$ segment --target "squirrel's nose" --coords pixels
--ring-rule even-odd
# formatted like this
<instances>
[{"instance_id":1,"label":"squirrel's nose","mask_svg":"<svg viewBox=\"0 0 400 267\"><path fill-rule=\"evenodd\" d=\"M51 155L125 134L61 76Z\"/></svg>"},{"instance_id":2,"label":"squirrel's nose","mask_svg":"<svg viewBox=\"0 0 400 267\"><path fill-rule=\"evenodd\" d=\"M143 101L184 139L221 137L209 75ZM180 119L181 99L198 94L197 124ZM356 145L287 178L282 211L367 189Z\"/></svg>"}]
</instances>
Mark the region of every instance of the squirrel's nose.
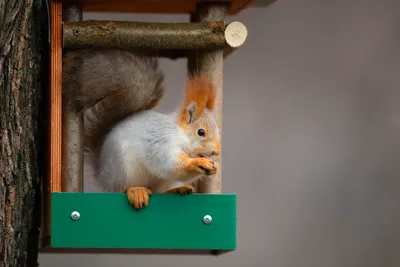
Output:
<instances>
[{"instance_id":1,"label":"squirrel's nose","mask_svg":"<svg viewBox=\"0 0 400 267\"><path fill-rule=\"evenodd\" d=\"M217 156L220 154L220 146L219 142L215 142L214 144L214 148L212 152L212 155Z\"/></svg>"},{"instance_id":2,"label":"squirrel's nose","mask_svg":"<svg viewBox=\"0 0 400 267\"><path fill-rule=\"evenodd\" d=\"M218 156L220 152L218 151L220 150L213 150L212 153L212 155L217 156Z\"/></svg>"}]
</instances>

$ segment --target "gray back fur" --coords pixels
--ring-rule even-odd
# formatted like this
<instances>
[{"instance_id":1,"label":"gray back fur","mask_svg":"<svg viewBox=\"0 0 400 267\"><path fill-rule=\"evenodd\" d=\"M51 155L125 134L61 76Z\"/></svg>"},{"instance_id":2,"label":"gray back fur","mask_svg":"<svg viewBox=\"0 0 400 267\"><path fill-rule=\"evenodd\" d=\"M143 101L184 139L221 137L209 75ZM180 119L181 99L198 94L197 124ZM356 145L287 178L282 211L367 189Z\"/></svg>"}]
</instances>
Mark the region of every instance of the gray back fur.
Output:
<instances>
[{"instance_id":1,"label":"gray back fur","mask_svg":"<svg viewBox=\"0 0 400 267\"><path fill-rule=\"evenodd\" d=\"M85 146L88 148L93 149L101 143L104 135L110 130L112 126L133 113L143 109L149 109L155 106L164 93L164 89L162 85L163 79L163 74L158 68L158 64L156 58L151 58L127 51L108 49L104 50L98 49L85 49L66 52L63 58L63 91L72 92L78 102L78 109L84 112L84 124Z\"/></svg>"}]
</instances>

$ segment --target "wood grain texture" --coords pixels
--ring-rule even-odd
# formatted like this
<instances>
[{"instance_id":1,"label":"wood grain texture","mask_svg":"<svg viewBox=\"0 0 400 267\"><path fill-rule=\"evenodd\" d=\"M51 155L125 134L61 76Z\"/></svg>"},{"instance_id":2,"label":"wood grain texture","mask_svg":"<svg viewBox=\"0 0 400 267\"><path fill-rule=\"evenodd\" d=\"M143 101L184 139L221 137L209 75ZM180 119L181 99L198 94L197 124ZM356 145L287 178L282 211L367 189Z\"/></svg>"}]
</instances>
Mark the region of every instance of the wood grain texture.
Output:
<instances>
[{"instance_id":1,"label":"wood grain texture","mask_svg":"<svg viewBox=\"0 0 400 267\"><path fill-rule=\"evenodd\" d=\"M72 93L74 90L67 87L68 83L66 85L62 84L63 89L62 110L62 122L63 120L62 129L63 127L62 142L63 145L62 150L62 189L63 192L83 192L83 168L84 155L83 134L83 114L79 109L75 98ZM64 28L66 22L77 22L82 20L82 10L81 6L75 4L65 3L63 6L63 16Z\"/></svg>"},{"instance_id":2,"label":"wood grain texture","mask_svg":"<svg viewBox=\"0 0 400 267\"><path fill-rule=\"evenodd\" d=\"M253 4L255 0L204 0L116 0L112 1L96 0L63 0L63 2L78 2L83 3L85 12L117 12L140 13L184 13L189 14L196 11L196 3L232 3L227 13L230 15L235 15L244 10Z\"/></svg>"},{"instance_id":3,"label":"wood grain texture","mask_svg":"<svg viewBox=\"0 0 400 267\"><path fill-rule=\"evenodd\" d=\"M50 192L61 192L62 163L61 159L62 151L62 5L61 1L52 0L50 4L51 8L51 48L50 57L51 61L50 84L50 95L51 99L50 116L51 125L50 130Z\"/></svg>"},{"instance_id":4,"label":"wood grain texture","mask_svg":"<svg viewBox=\"0 0 400 267\"><path fill-rule=\"evenodd\" d=\"M48 155L49 155L48 166L48 179L44 184L43 207L43 213L42 228L39 246L44 247L49 245L50 226L51 192L61 192L62 165L61 157L62 149L62 34L62 1L50 0L50 29L51 33L50 38L50 97L50 115Z\"/></svg>"},{"instance_id":5,"label":"wood grain texture","mask_svg":"<svg viewBox=\"0 0 400 267\"><path fill-rule=\"evenodd\" d=\"M209 74L217 90L215 110L214 112L221 135L221 143L222 141L222 130L223 80L223 59L224 49L214 49L216 50L202 51L191 51L188 60L188 69L190 73L197 72L195 71ZM206 4L202 3L197 5L196 12L192 14L191 21L224 21L230 5L224 4ZM206 177L196 185L196 190L200 193L221 193L222 181L222 148L220 155L215 157L215 160L220 164L220 171L211 179Z\"/></svg>"},{"instance_id":6,"label":"wood grain texture","mask_svg":"<svg viewBox=\"0 0 400 267\"><path fill-rule=\"evenodd\" d=\"M87 20L80 22L64 22L63 37L64 48L68 49L85 48L107 48L130 49L193 49L209 49L222 48L227 46L224 35L225 31L225 21L220 21L197 23L170 23L148 22L114 21L107 21Z\"/></svg>"}]
</instances>

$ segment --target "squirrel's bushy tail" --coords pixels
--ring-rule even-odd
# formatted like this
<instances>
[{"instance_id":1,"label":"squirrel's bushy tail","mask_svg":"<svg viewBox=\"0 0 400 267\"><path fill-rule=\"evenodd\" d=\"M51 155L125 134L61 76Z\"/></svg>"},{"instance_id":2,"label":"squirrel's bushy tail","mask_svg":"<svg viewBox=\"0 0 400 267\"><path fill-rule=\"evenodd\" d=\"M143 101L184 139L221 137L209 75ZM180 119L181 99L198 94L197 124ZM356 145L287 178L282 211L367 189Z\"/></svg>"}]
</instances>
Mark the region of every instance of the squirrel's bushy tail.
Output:
<instances>
[{"instance_id":1,"label":"squirrel's bushy tail","mask_svg":"<svg viewBox=\"0 0 400 267\"><path fill-rule=\"evenodd\" d=\"M93 149L101 143L102 137L117 123L128 116L141 110L153 108L165 92L162 83L164 78L162 73L158 68L158 64L156 59L143 56L131 52L119 50L103 50L85 49L66 52L63 57L63 92L69 92L76 100L80 110L84 112L84 130L85 148Z\"/></svg>"}]
</instances>

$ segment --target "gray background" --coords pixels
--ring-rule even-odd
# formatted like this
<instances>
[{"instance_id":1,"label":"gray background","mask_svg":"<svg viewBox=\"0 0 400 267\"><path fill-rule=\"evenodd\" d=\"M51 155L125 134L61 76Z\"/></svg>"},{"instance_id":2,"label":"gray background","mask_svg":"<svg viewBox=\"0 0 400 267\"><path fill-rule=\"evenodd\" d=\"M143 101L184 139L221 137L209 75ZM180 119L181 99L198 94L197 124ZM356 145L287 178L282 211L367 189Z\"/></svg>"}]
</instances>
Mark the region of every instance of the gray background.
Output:
<instances>
[{"instance_id":1,"label":"gray background","mask_svg":"<svg viewBox=\"0 0 400 267\"><path fill-rule=\"evenodd\" d=\"M224 71L223 161L223 193L238 193L238 250L221 256L101 254L40 254L40 264L45 267L84 266L92 267L113 266L199 266L334 267L400 267L400 72L400 2L396 0L317 0L280 0L267 8L251 8L228 20L240 20L248 27L249 37L244 46L226 59ZM186 73L186 60L162 60L162 67L166 73L167 94L160 107L164 111L172 110L180 99ZM169 15L85 14L84 19L99 19L157 21L189 21L187 16ZM86 190L94 190L88 180Z\"/></svg>"}]
</instances>

